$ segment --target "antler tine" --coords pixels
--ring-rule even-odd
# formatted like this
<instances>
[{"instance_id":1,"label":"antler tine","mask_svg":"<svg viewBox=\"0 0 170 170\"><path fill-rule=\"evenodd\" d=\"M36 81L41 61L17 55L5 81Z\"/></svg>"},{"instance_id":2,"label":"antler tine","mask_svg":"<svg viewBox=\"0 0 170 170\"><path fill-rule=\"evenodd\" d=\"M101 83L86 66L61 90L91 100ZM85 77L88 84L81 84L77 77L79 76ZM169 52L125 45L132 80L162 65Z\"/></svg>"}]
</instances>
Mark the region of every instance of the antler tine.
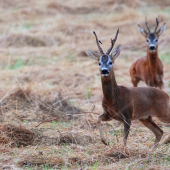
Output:
<instances>
[{"instance_id":1,"label":"antler tine","mask_svg":"<svg viewBox=\"0 0 170 170\"><path fill-rule=\"evenodd\" d=\"M102 56L104 53L101 47L100 46L99 42L101 43L100 39L99 41L98 38L94 30L93 33L94 34L96 38L96 42L99 50Z\"/></svg>"},{"instance_id":2,"label":"antler tine","mask_svg":"<svg viewBox=\"0 0 170 170\"><path fill-rule=\"evenodd\" d=\"M112 40L111 38L111 46L108 50L106 54L109 55L117 39L118 34L119 32L119 28L116 33L115 38Z\"/></svg>"},{"instance_id":3,"label":"antler tine","mask_svg":"<svg viewBox=\"0 0 170 170\"><path fill-rule=\"evenodd\" d=\"M156 18L156 26L154 31L155 33L157 29L159 24L160 19L158 15L158 18Z\"/></svg>"},{"instance_id":4,"label":"antler tine","mask_svg":"<svg viewBox=\"0 0 170 170\"><path fill-rule=\"evenodd\" d=\"M147 28L150 34L150 30L147 24L148 24L147 20L147 16L145 19L145 23Z\"/></svg>"}]
</instances>

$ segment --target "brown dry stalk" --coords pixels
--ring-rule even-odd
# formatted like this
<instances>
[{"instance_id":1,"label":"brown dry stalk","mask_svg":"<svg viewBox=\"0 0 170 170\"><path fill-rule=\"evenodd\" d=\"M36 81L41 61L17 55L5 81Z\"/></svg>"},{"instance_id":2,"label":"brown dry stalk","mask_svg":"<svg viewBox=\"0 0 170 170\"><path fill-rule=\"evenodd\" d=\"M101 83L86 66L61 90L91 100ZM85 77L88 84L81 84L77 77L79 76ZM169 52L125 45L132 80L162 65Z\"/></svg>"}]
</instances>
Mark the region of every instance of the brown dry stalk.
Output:
<instances>
[{"instance_id":1,"label":"brown dry stalk","mask_svg":"<svg viewBox=\"0 0 170 170\"><path fill-rule=\"evenodd\" d=\"M60 118L65 118L67 115L64 116L52 119L48 120L50 119L44 120L44 121L40 123L36 126L34 127L37 127L42 124L46 122L58 121Z\"/></svg>"},{"instance_id":2,"label":"brown dry stalk","mask_svg":"<svg viewBox=\"0 0 170 170\"><path fill-rule=\"evenodd\" d=\"M67 115L60 117L52 119L49 120L49 119L43 121L36 126L34 127L37 127L42 124L48 122L57 121L61 118L64 118L70 115L69 113L69 115ZM97 113L91 112L82 112L85 113L91 113L99 115ZM78 114L80 113L73 113L75 114L71 114L72 115Z\"/></svg>"}]
</instances>

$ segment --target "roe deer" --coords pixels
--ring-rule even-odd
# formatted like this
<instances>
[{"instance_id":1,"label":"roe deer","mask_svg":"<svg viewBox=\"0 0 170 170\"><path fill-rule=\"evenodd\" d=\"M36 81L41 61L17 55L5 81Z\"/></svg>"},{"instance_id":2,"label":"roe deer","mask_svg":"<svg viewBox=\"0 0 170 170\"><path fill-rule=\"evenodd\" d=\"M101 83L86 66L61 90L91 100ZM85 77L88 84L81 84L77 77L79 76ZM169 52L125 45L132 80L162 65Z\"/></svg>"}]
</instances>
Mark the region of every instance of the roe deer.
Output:
<instances>
[{"instance_id":1,"label":"roe deer","mask_svg":"<svg viewBox=\"0 0 170 170\"><path fill-rule=\"evenodd\" d=\"M113 119L115 119L123 123L124 123L124 137L123 142L126 147L127 138L129 133L131 122L133 120L138 119L148 128L156 135L155 144L156 144L160 141L163 134L163 131L156 125L152 119L152 115L158 117L161 121L169 123L170 121L170 115L169 96L163 91L159 89L152 87L131 87L118 86L115 78L114 69L113 70L115 60L119 55L121 50L121 46L119 45L112 50L117 38L119 30L118 29L116 34L115 39L111 40L111 46L105 54L99 44L99 41L95 32L93 32L96 38L96 42L100 52L100 55L96 53L88 51L87 52L88 55L96 59L99 63L99 68L101 75L102 88L103 94L103 98L102 105L104 112L98 118L97 124L100 132L101 140L104 144L109 145L105 138L101 126L101 121L110 121ZM108 54L112 51L111 55Z\"/></svg>"},{"instance_id":2,"label":"roe deer","mask_svg":"<svg viewBox=\"0 0 170 170\"><path fill-rule=\"evenodd\" d=\"M165 22L161 28L157 30L159 23L159 15L157 19L156 17L156 26L153 33L152 34L147 24L147 20L145 18L145 23L148 30L148 32L142 28L138 24L138 28L141 34L146 38L147 48L147 55L138 59L135 63L134 62L130 68L130 71L131 81L134 87L138 87L137 86L140 80L143 80L149 86L155 87L159 87L161 90L163 86L163 66L161 61L158 57L158 40L160 35L162 34L166 27L166 23Z\"/></svg>"}]
</instances>

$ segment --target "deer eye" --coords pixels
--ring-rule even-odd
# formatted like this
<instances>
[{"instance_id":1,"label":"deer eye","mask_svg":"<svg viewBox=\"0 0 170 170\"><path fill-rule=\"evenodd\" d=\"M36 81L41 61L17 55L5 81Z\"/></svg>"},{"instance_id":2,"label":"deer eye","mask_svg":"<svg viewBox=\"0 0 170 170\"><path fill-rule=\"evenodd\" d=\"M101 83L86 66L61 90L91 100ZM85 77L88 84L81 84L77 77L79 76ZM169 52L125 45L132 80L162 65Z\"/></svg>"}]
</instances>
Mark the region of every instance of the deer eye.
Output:
<instances>
[{"instance_id":1,"label":"deer eye","mask_svg":"<svg viewBox=\"0 0 170 170\"><path fill-rule=\"evenodd\" d=\"M99 66L101 66L101 62L99 62Z\"/></svg>"},{"instance_id":2,"label":"deer eye","mask_svg":"<svg viewBox=\"0 0 170 170\"><path fill-rule=\"evenodd\" d=\"M155 42L158 42L158 39L156 39Z\"/></svg>"},{"instance_id":3,"label":"deer eye","mask_svg":"<svg viewBox=\"0 0 170 170\"><path fill-rule=\"evenodd\" d=\"M111 62L110 60L109 65L112 65L112 61Z\"/></svg>"},{"instance_id":4,"label":"deer eye","mask_svg":"<svg viewBox=\"0 0 170 170\"><path fill-rule=\"evenodd\" d=\"M146 41L147 42L149 42L148 38Z\"/></svg>"}]
</instances>

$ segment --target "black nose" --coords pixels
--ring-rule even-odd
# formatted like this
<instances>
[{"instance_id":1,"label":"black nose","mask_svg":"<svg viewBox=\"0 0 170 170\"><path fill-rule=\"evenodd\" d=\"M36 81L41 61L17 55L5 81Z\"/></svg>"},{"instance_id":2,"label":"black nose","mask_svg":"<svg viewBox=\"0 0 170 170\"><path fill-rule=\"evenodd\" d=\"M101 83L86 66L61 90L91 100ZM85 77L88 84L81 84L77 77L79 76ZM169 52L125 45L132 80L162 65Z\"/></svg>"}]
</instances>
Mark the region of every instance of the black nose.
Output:
<instances>
[{"instance_id":1,"label":"black nose","mask_svg":"<svg viewBox=\"0 0 170 170\"><path fill-rule=\"evenodd\" d=\"M109 74L109 71L106 69L102 69L101 74Z\"/></svg>"},{"instance_id":2,"label":"black nose","mask_svg":"<svg viewBox=\"0 0 170 170\"><path fill-rule=\"evenodd\" d=\"M150 46L150 50L155 50L155 46Z\"/></svg>"}]
</instances>

